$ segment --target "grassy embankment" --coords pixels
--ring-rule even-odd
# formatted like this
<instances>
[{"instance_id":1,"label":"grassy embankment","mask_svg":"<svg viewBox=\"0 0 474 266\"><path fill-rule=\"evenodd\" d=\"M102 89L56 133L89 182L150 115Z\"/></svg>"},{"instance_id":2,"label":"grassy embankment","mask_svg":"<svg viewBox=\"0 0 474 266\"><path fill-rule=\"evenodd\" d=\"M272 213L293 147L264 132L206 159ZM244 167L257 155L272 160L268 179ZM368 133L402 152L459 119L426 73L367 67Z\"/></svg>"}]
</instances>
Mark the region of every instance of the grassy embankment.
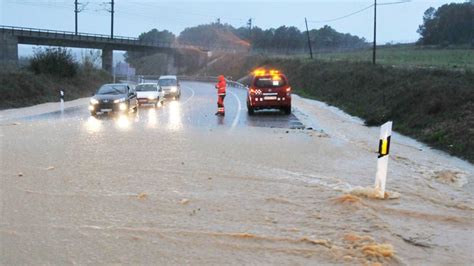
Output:
<instances>
[{"instance_id":1,"label":"grassy embankment","mask_svg":"<svg viewBox=\"0 0 474 266\"><path fill-rule=\"evenodd\" d=\"M59 101L59 92L62 88L65 92L65 99L66 101L89 96L96 91L99 86L104 83L110 82L111 78L109 74L100 70L84 71L79 71L73 78L61 78L43 74L36 75L29 71L23 70L9 69L0 71L0 90L2 93L2 97L0 101L0 109L15 108L29 106L46 102Z\"/></svg>"},{"instance_id":2,"label":"grassy embankment","mask_svg":"<svg viewBox=\"0 0 474 266\"><path fill-rule=\"evenodd\" d=\"M436 68L458 70L456 69L474 70L474 49L459 47L442 49L434 47L424 47L413 45L394 45L390 46L379 46L377 49L377 64L407 68ZM318 60L327 61L340 61L363 62L372 62L372 49L368 48L360 50L347 52L314 52L314 58ZM296 57L303 58L307 58L309 54L301 54ZM295 56L285 56L279 55L278 58L295 58Z\"/></svg>"},{"instance_id":3,"label":"grassy embankment","mask_svg":"<svg viewBox=\"0 0 474 266\"><path fill-rule=\"evenodd\" d=\"M253 67L266 65L280 69L287 74L296 93L302 96L319 100L338 107L351 114L363 118L368 126L379 125L389 120L394 121L394 129L398 132L415 138L435 147L474 162L474 74L472 70L454 71L443 69L413 68L405 68L380 65L375 66L366 62L332 61L309 60L305 59L259 58L231 55L226 59L213 65L210 70L213 75L221 73L234 77L246 75Z\"/></svg>"}]
</instances>

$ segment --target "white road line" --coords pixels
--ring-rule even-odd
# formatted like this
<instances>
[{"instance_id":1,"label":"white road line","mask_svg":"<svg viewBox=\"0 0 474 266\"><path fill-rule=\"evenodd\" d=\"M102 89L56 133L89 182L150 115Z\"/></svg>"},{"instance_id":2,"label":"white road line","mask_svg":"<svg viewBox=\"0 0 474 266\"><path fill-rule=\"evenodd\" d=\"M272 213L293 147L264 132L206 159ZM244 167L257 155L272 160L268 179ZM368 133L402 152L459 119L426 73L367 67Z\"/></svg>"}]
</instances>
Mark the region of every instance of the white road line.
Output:
<instances>
[{"instance_id":1,"label":"white road line","mask_svg":"<svg viewBox=\"0 0 474 266\"><path fill-rule=\"evenodd\" d=\"M235 128L237 126L240 116L242 108L241 103L241 102L237 95L231 91L229 91L236 99L238 104L237 113L233 121L231 126L231 130Z\"/></svg>"},{"instance_id":2,"label":"white road line","mask_svg":"<svg viewBox=\"0 0 474 266\"><path fill-rule=\"evenodd\" d=\"M186 86L182 86L185 88L191 91L192 95L181 104L184 105L190 101L194 96L195 95L195 91L190 87Z\"/></svg>"}]
</instances>

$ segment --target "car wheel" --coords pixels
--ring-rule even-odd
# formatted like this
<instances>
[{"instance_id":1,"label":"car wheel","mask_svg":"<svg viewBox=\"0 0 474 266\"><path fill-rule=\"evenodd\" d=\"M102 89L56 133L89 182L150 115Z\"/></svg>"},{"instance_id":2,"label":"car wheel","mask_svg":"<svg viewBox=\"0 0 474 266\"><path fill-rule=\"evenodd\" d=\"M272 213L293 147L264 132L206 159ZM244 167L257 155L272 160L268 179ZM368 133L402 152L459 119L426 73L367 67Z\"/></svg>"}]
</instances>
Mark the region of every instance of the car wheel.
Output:
<instances>
[{"instance_id":1,"label":"car wheel","mask_svg":"<svg viewBox=\"0 0 474 266\"><path fill-rule=\"evenodd\" d=\"M290 106L284 107L283 110L286 115L290 115L291 113L291 104Z\"/></svg>"},{"instance_id":2,"label":"car wheel","mask_svg":"<svg viewBox=\"0 0 474 266\"><path fill-rule=\"evenodd\" d=\"M90 112L91 116L96 117L97 115L98 114L94 111L92 111Z\"/></svg>"},{"instance_id":3,"label":"car wheel","mask_svg":"<svg viewBox=\"0 0 474 266\"><path fill-rule=\"evenodd\" d=\"M249 105L249 103L247 103L248 116L249 114L250 116L254 114L254 108Z\"/></svg>"}]
</instances>

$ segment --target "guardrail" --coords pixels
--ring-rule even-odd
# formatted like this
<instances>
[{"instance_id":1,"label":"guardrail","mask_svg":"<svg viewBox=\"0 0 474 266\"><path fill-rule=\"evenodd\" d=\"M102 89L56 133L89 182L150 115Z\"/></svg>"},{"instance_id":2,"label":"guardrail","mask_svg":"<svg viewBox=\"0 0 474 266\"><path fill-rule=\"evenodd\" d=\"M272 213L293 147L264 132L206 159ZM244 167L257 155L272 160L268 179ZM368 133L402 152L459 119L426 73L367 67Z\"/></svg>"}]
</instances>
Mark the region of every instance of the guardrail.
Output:
<instances>
[{"instance_id":1,"label":"guardrail","mask_svg":"<svg viewBox=\"0 0 474 266\"><path fill-rule=\"evenodd\" d=\"M188 81L208 82L213 83L217 82L218 77L216 76L195 76L179 75L177 77L179 80ZM131 80L135 80L139 83L148 80L158 80L160 76L158 75L138 75L132 78L131 79ZM237 81L235 81L228 77L229 78L226 78L227 85L230 87L241 88L246 88L246 86L241 83Z\"/></svg>"}]
</instances>

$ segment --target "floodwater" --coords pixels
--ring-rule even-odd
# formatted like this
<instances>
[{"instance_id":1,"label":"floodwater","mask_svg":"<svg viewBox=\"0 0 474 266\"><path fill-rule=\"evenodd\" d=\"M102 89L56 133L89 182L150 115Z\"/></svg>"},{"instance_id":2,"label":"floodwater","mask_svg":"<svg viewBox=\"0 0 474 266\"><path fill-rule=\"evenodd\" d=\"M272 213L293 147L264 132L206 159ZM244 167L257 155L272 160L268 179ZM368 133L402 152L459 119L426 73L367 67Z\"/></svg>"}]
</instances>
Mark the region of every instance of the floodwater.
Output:
<instances>
[{"instance_id":1,"label":"floodwater","mask_svg":"<svg viewBox=\"0 0 474 266\"><path fill-rule=\"evenodd\" d=\"M395 199L381 200L370 198L363 188L373 187L377 154L378 129L364 127L361 121L321 103L294 97L295 115L289 117L274 113L263 113L249 118L245 112L245 93L233 88L226 99L226 118L215 117L214 90L210 84L185 82L181 101L169 102L157 109L142 107L136 115L92 118L87 115L87 106L73 107L62 113L41 112L20 118L4 120L0 123L1 165L0 182L0 264L103 264L107 263L142 264L388 264L470 265L474 264L473 251L473 165L429 148L411 139L395 134L392 141L387 188L389 192L399 194ZM314 129L297 129L292 126L298 122Z\"/></svg>"}]
</instances>

